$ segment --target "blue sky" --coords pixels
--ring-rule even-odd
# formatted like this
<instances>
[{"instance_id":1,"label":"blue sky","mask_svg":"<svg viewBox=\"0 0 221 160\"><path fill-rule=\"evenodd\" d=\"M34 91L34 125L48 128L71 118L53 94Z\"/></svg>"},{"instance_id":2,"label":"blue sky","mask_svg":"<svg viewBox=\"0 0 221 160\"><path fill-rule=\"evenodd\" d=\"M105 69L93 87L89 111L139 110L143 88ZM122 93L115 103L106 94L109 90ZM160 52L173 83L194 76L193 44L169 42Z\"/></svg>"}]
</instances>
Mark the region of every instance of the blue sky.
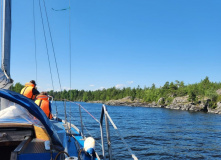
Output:
<instances>
[{"instance_id":1,"label":"blue sky","mask_svg":"<svg viewBox=\"0 0 221 160\"><path fill-rule=\"evenodd\" d=\"M183 80L186 84L198 82L208 76L211 81L221 82L221 65L220 61L221 57L221 0L110 0L71 0L71 13L72 63L72 89L94 90L103 88L118 87L124 87L151 86L154 82L157 87L161 86L167 81ZM14 80L23 84L32 79L36 79L34 52L33 23L33 0L13 0L12 13L12 32L11 75ZM69 58L68 11L55 11L51 8L58 9L68 8L69 0L47 0L46 2L51 29L56 53L62 88L65 89L70 89ZM37 45L38 76L37 77L38 87L40 91L52 89L45 45L38 4L38 0L35 0ZM59 90L59 86L54 61L53 54L47 29L47 36L55 90Z\"/></svg>"}]
</instances>

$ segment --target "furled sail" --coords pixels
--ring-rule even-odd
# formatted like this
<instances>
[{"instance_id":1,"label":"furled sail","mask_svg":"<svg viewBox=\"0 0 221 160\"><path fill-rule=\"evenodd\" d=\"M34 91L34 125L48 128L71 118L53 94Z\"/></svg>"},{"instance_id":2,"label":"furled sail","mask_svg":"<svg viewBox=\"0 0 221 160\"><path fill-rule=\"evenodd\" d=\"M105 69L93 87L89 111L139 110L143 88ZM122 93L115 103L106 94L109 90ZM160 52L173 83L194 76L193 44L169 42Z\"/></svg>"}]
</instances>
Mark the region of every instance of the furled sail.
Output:
<instances>
[{"instance_id":1,"label":"furled sail","mask_svg":"<svg viewBox=\"0 0 221 160\"><path fill-rule=\"evenodd\" d=\"M4 0L3 3L3 15L2 20L3 18L2 29L2 59L0 73L0 88L5 89L10 89L8 88L12 85L13 81L10 77L10 60L11 42L11 0Z\"/></svg>"},{"instance_id":2,"label":"furled sail","mask_svg":"<svg viewBox=\"0 0 221 160\"><path fill-rule=\"evenodd\" d=\"M8 77L7 76L0 68L0 88L3 89L7 89L11 86L13 82L12 79L11 79Z\"/></svg>"}]
</instances>

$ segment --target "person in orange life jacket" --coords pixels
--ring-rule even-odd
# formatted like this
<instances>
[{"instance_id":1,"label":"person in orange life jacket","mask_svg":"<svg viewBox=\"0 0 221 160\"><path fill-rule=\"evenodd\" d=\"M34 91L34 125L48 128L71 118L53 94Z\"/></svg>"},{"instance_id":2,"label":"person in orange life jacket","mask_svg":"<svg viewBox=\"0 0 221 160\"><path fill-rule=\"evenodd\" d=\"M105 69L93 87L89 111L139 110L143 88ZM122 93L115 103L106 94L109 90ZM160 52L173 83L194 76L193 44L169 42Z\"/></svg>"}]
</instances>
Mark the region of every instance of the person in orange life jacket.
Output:
<instances>
[{"instance_id":1,"label":"person in orange life jacket","mask_svg":"<svg viewBox=\"0 0 221 160\"><path fill-rule=\"evenodd\" d=\"M48 97L47 92L41 92L36 98L35 102L44 112L49 119L52 119L51 108L51 104L49 100L48 101Z\"/></svg>"},{"instance_id":2,"label":"person in orange life jacket","mask_svg":"<svg viewBox=\"0 0 221 160\"><path fill-rule=\"evenodd\" d=\"M20 94L24 95L25 96L30 99L35 100L36 96L40 93L39 92L36 88L36 84L34 80L29 81L31 82L26 83L24 88L21 90Z\"/></svg>"}]
</instances>

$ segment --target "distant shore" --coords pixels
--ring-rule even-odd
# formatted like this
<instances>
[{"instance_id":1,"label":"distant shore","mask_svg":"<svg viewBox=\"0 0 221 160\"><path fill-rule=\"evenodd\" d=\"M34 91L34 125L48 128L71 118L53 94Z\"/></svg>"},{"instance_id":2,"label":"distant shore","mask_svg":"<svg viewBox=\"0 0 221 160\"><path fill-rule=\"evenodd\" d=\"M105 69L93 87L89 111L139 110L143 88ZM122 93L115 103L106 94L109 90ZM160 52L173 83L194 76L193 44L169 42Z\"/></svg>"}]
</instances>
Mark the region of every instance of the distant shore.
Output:
<instances>
[{"instance_id":1,"label":"distant shore","mask_svg":"<svg viewBox=\"0 0 221 160\"><path fill-rule=\"evenodd\" d=\"M188 101L188 96L183 96L185 97L176 97L171 104L165 105L160 105L160 99L158 102L146 103L141 101L143 100L135 99L133 102L130 97L126 97L122 99L116 100L110 100L105 102L101 101L90 101L90 103L103 103L107 105L114 106L125 106L140 107L165 108L169 109L182 110L198 112L203 112L210 113L221 114L221 102L219 102L217 103L217 107L214 109L210 108L209 105L209 100L207 100L203 103L200 102L197 104L192 103Z\"/></svg>"}]
</instances>

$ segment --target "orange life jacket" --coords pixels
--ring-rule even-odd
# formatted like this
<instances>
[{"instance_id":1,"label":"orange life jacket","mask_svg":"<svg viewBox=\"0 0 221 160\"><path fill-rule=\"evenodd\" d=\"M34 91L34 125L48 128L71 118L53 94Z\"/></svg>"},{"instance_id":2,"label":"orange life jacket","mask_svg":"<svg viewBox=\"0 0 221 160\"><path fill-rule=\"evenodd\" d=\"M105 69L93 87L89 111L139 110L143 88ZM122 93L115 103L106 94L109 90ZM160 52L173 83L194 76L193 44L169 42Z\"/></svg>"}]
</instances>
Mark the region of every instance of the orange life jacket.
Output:
<instances>
[{"instance_id":1,"label":"orange life jacket","mask_svg":"<svg viewBox=\"0 0 221 160\"><path fill-rule=\"evenodd\" d=\"M20 94L21 94L27 97L28 98L32 99L33 100L34 100L36 96L35 94L34 96L32 91L35 86L35 85L29 82L27 83L26 83L24 88L21 90Z\"/></svg>"},{"instance_id":2,"label":"orange life jacket","mask_svg":"<svg viewBox=\"0 0 221 160\"><path fill-rule=\"evenodd\" d=\"M48 99L48 96L44 95L38 95L36 98L35 102L44 112L49 119L52 119L52 115L49 108L50 103Z\"/></svg>"}]
</instances>

